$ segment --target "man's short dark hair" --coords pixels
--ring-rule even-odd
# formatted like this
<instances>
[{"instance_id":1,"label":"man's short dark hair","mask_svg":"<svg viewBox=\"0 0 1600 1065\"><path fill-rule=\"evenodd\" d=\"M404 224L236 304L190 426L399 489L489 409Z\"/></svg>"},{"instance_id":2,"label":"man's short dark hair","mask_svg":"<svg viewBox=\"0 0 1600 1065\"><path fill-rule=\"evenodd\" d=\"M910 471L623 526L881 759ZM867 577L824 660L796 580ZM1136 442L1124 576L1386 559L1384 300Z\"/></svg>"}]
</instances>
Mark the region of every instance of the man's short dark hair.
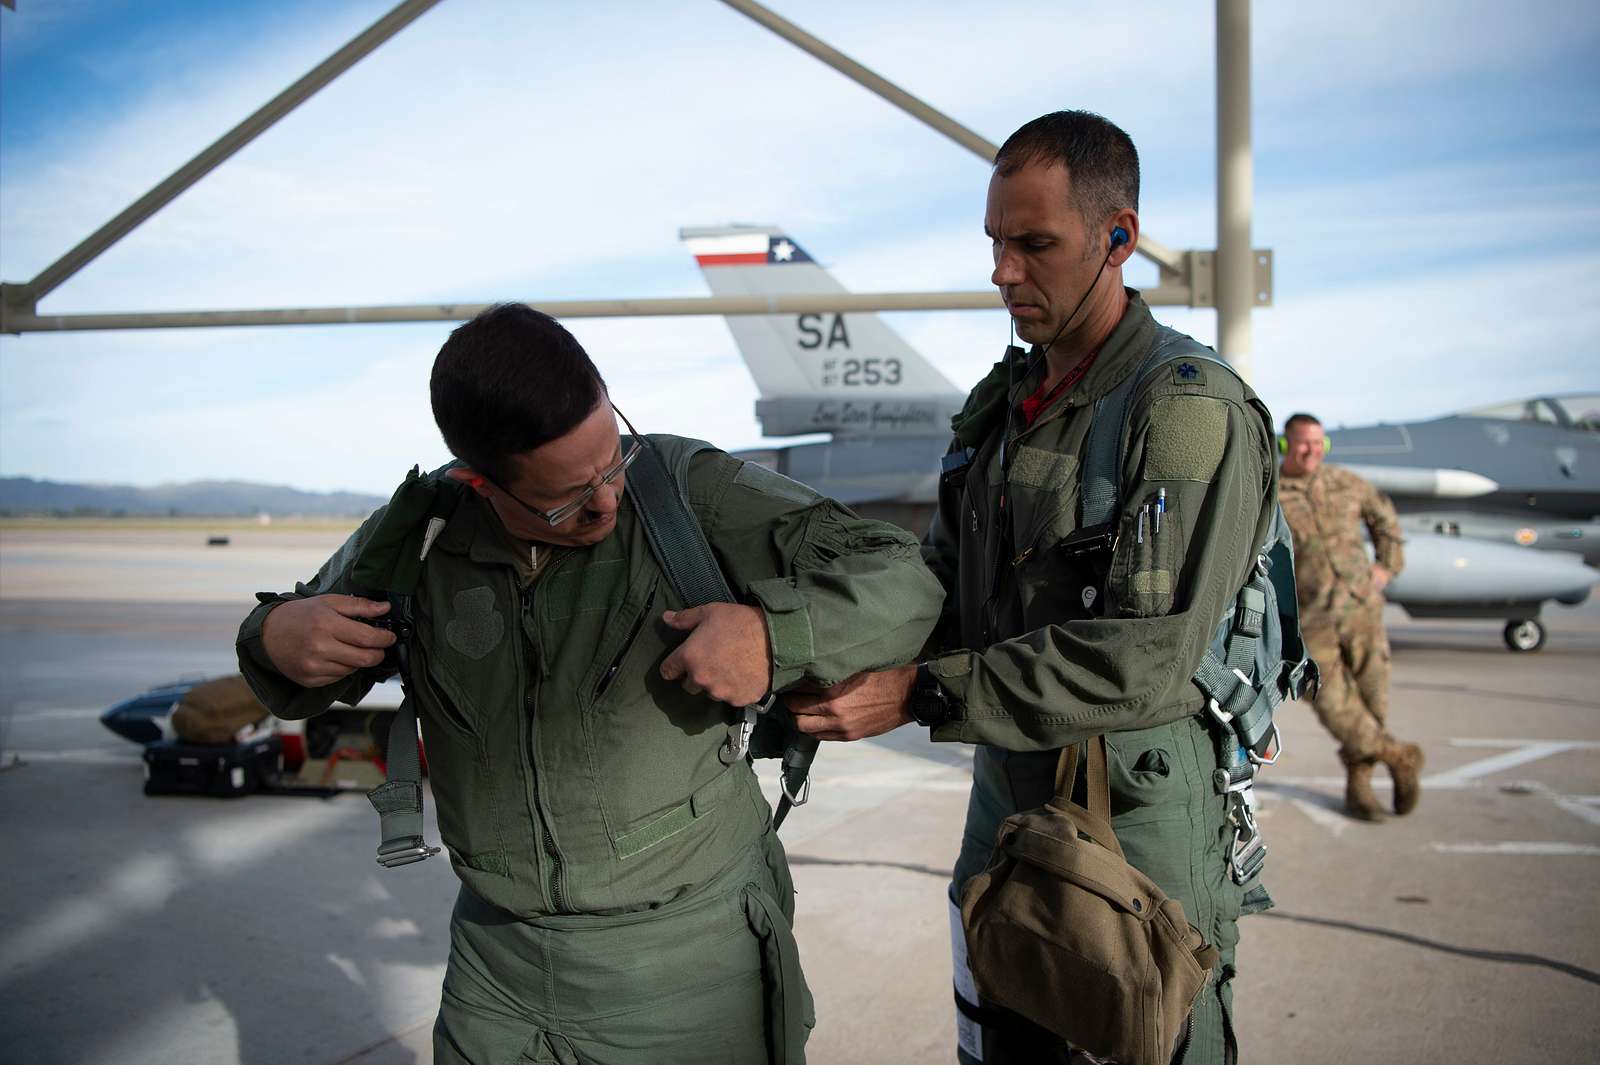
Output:
<instances>
[{"instance_id":1,"label":"man's short dark hair","mask_svg":"<svg viewBox=\"0 0 1600 1065\"><path fill-rule=\"evenodd\" d=\"M1139 187L1139 162L1136 148L1126 133L1101 115L1073 109L1044 115L1023 125L1008 138L997 153L994 167L1004 177L1030 164L1063 164L1068 172L1073 203L1088 222L1098 224L1123 207L1138 211Z\"/></svg>"},{"instance_id":2,"label":"man's short dark hair","mask_svg":"<svg viewBox=\"0 0 1600 1065\"><path fill-rule=\"evenodd\" d=\"M1288 436L1297 425L1315 425L1320 427L1322 424L1319 419L1308 413L1294 413L1287 418L1283 425L1283 435Z\"/></svg>"},{"instance_id":3,"label":"man's short dark hair","mask_svg":"<svg viewBox=\"0 0 1600 1065\"><path fill-rule=\"evenodd\" d=\"M432 369L430 392L434 417L449 450L468 466L503 486L508 478L508 459L565 435L592 413L606 393L604 380L578 341L556 319L520 303L503 303L490 308L454 330L439 351Z\"/></svg>"}]
</instances>

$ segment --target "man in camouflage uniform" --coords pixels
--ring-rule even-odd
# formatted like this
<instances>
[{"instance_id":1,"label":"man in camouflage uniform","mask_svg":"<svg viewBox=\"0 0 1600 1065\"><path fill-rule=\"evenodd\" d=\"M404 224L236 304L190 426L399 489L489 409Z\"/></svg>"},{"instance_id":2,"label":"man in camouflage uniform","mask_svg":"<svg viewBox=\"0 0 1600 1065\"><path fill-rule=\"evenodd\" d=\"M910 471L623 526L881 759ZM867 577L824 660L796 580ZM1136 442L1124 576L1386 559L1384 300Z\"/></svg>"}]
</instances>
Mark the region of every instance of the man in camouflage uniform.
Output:
<instances>
[{"instance_id":1,"label":"man in camouflage uniform","mask_svg":"<svg viewBox=\"0 0 1600 1065\"><path fill-rule=\"evenodd\" d=\"M1403 566L1402 542L1396 512L1387 498L1354 472L1322 462L1329 445L1320 421L1307 413L1289 417L1281 441L1280 502L1293 531L1300 620L1305 647L1321 668L1321 686L1313 704L1320 721L1341 743L1340 756L1347 768L1346 809L1354 818L1377 821L1385 814L1370 788L1371 772L1378 761L1387 765L1394 779L1394 813L1407 814L1417 805L1423 753L1417 745L1400 742L1387 732L1390 650L1382 620L1383 589ZM1370 533L1377 561L1370 563L1361 538L1363 525Z\"/></svg>"},{"instance_id":2,"label":"man in camouflage uniform","mask_svg":"<svg viewBox=\"0 0 1600 1065\"><path fill-rule=\"evenodd\" d=\"M821 684L912 658L932 627L942 594L908 533L854 514L779 474L682 437L623 435L602 378L577 341L553 319L518 304L495 307L453 332L433 365L433 413L457 464L406 484L310 580L285 595L262 594L237 640L241 667L256 694L280 717L301 720L365 695L396 636L366 623L391 612L365 592L367 544L386 542L384 512L411 515L415 491L433 492L422 552L408 684L425 740L440 835L461 883L432 1055L437 1065L802 1065L813 1012L790 929L793 895L787 864L749 760L724 744L735 710L800 680ZM739 602L687 607L650 546L635 489L657 460L672 472Z\"/></svg>"}]
</instances>

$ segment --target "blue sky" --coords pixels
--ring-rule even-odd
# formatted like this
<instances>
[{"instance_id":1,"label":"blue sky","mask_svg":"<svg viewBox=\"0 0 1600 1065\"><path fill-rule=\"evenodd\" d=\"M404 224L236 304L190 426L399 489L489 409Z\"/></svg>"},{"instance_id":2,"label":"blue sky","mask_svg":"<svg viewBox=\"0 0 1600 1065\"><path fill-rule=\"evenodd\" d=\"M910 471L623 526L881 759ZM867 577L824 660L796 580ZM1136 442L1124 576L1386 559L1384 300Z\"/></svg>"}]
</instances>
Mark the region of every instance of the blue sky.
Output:
<instances>
[{"instance_id":1,"label":"blue sky","mask_svg":"<svg viewBox=\"0 0 1600 1065\"><path fill-rule=\"evenodd\" d=\"M705 294L677 227L735 220L781 224L852 289L984 288L990 267L980 222L987 172L979 160L712 0L598 5L446 0L48 297L44 312ZM1255 245L1274 248L1276 305L1254 314L1255 384L1276 412L1311 408L1336 424L1423 417L1525 394L1600 390L1600 14L1591 3L1359 2L1253 5ZM444 459L425 401L427 369L449 326L428 325L64 334L0 338L0 474L142 484L216 476L385 493L408 466ZM25 0L0 14L0 278L24 281L382 13L388 2ZM1040 3L840 2L787 0L778 11L996 142L1029 117L1066 106L1098 110L1129 129L1144 156L1144 231L1174 247L1214 246L1214 4L1082 2L1044 20ZM758 443L753 387L719 318L572 322L636 424L740 447ZM893 314L891 323L963 387L990 365L1007 337L1003 313ZM1160 317L1208 342L1215 338L1214 313L1160 310Z\"/></svg>"}]
</instances>

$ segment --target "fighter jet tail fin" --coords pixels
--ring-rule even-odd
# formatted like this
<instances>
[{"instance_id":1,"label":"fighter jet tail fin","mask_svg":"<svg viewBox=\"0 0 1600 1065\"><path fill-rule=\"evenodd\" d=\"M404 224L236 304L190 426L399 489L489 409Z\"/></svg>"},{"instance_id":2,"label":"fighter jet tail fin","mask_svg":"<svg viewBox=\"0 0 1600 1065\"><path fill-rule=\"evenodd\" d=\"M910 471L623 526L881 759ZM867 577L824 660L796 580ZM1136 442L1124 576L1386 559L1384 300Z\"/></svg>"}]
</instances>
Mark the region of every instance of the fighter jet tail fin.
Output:
<instances>
[{"instance_id":1,"label":"fighter jet tail fin","mask_svg":"<svg viewBox=\"0 0 1600 1065\"><path fill-rule=\"evenodd\" d=\"M767 437L827 432L840 436L931 435L947 432L950 416L960 410L963 397L949 380L874 313L808 313L795 315L737 315L725 319L759 392L756 414ZM775 226L736 225L713 227L685 227L680 231L714 295L834 294L848 291L795 242Z\"/></svg>"}]
</instances>

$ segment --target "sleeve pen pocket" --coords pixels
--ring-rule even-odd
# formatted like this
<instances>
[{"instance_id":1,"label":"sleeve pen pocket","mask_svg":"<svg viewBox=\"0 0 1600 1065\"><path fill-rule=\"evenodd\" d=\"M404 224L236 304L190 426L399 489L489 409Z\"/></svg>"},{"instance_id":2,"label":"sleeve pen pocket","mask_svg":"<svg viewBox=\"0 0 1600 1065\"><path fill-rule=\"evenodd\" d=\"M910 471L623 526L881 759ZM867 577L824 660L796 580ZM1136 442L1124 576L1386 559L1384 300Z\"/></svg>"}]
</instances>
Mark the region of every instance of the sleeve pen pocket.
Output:
<instances>
[{"instance_id":1,"label":"sleeve pen pocket","mask_svg":"<svg viewBox=\"0 0 1600 1065\"><path fill-rule=\"evenodd\" d=\"M1141 617L1165 616L1172 610L1183 552L1182 520L1164 487L1146 497L1134 511L1124 516L1124 526L1113 562L1110 581L1118 613L1124 616Z\"/></svg>"}]
</instances>

